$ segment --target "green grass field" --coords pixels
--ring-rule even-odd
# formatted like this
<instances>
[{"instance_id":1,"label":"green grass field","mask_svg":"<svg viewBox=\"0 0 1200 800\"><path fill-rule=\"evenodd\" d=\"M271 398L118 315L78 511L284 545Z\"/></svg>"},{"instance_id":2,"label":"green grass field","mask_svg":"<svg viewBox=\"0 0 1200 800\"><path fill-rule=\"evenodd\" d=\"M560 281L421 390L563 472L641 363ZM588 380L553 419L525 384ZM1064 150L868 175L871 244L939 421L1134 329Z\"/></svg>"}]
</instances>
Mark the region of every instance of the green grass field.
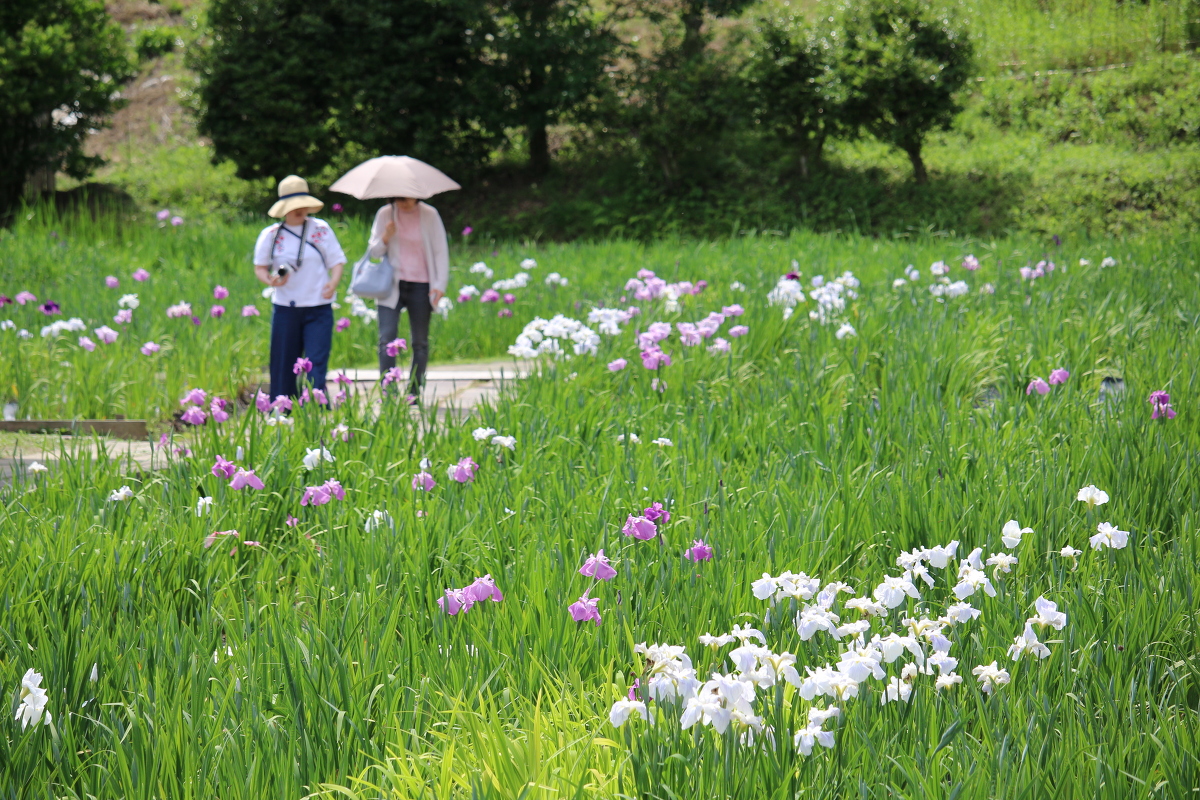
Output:
<instances>
[{"instance_id":1,"label":"green grass field","mask_svg":"<svg viewBox=\"0 0 1200 800\"><path fill-rule=\"evenodd\" d=\"M0 683L10 706L0 739L0 798L726 798L1191 798L1200 782L1200 621L1196 620L1200 266L1194 237L1062 242L800 235L674 242L454 249L451 289L486 283L464 268L482 257L504 279L528 256L539 262L508 319L475 299L433 329L439 357L501 355L534 316L585 318L595 304L642 311L590 354L552 362L461 425L414 417L403 407L298 408L284 426L251 409L175 436L161 470L139 474L91 460L17 478L0 496L4 550L0 560ZM261 365L267 319L167 320L163 307L183 300L207 309L214 284L230 288L229 309L261 300L244 260L254 226L57 230L33 220L0 242L4 295L28 290L97 326L125 291L142 293L131 331L93 352L40 338L29 306L5 306L35 338L3 330L5 380L36 413L173 411L188 387L229 395ZM820 323L814 296L786 315L766 297L796 260L803 292L850 270L862 284ZM745 309L699 346L685 346L678 328L658 344L673 360L653 373L642 365L635 329L698 321L735 303ZM1010 572L980 563L996 592L967 596L979 618L945 625L973 549L1017 556ZM754 596L755 581L789 571L850 587L832 603L799 589L775 606ZM902 553L955 541L957 557L911 578L916 596L891 597ZM707 721L682 730L698 702L664 699L668 683L685 693L691 677L681 659L647 662L641 643L685 646L699 689ZM677 300L635 301L624 285L641 269L709 288ZM1050 655L1009 655L1041 596L1067 614L1065 627L1032 627ZM490 574L504 597L447 615L437 599ZM671 513L648 541L621 535L628 519L659 501ZM700 644L737 626L758 628L769 651ZM877 664L886 677L829 681L845 652ZM237 490L211 470L218 455L257 475L265 488ZM356 319L337 357L370 361L371 327ZM613 728L608 714L636 683L648 716ZM1128 533L1127 547L1093 549L1088 541L1105 521ZM964 295L935 297L934 261L968 285ZM319 506L303 503L307 488L339 480L346 496ZM602 547L617 574L601 583L578 571ZM165 341L155 379L134 345L151 336ZM587 592L603 621L575 623L568 608ZM468 455L479 465L474 482L456 483L446 469ZM946 641L962 683L937 689ZM1177 417L1152 419L1151 391L1168 391ZM1026 387L1060 367L1071 375L1043 395ZM514 450L472 436L478 426L516 439ZM991 693L974 670L994 663L1005 672ZM1075 496L1093 483L1112 498L1093 508ZM437 485L428 493L411 488L424 458ZM865 619L849 598L897 604ZM1029 282L1017 272L1046 258L1058 267ZM809 711L834 706L842 713L814 732ZM1000 539L1008 519L1032 529L1011 546ZM24 728L12 718L41 703L49 714ZM708 562L684 558L698 538L715 550ZM28 670L39 672L45 696L19 689ZM307 449L324 446L335 460L303 465ZM152 275L135 289L127 276L140 266ZM569 286L546 288L547 272L566 275ZM1122 379L1124 390L1100 392L1104 378ZM707 350L721 336L730 352Z\"/></svg>"}]
</instances>

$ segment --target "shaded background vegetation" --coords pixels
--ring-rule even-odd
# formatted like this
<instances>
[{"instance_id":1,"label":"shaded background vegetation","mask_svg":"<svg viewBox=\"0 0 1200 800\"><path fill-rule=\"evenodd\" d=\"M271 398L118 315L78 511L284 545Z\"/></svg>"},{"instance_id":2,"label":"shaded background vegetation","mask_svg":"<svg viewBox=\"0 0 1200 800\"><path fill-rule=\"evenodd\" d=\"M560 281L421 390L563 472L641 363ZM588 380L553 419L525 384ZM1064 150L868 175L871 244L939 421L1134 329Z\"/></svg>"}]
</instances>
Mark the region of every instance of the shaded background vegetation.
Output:
<instances>
[{"instance_id":1,"label":"shaded background vegetation","mask_svg":"<svg viewBox=\"0 0 1200 800\"><path fill-rule=\"evenodd\" d=\"M1190 229L1200 218L1200 65L1200 1L1113 2L985 0L908 9L962 44L956 75L930 111L919 154L929 180L917 180L914 163L880 106L882 76L857 73L847 34L867 11L908 6L896 1L852 4L779 0L651 3L634 0L409 0L381 5L365 0L329 6L292 0L177 0L173 3L110 2L108 15L123 31L139 74L122 89L111 127L84 136L79 152L107 160L87 190L121 197L141 215L167 205L188 215L261 216L277 178L302 170L320 192L348 166L379 152L408 152L448 167L467 189L436 200L453 231L469 225L483 237L564 239L679 234L711 237L746 231L855 230L873 234L924 231L993 235L1009 232L1117 234ZM61 173L58 188L79 191L80 184ZM365 209L332 195L353 215ZM402 26L396 20L427 18L429 24ZM909 88L899 100L929 99Z\"/></svg>"}]
</instances>

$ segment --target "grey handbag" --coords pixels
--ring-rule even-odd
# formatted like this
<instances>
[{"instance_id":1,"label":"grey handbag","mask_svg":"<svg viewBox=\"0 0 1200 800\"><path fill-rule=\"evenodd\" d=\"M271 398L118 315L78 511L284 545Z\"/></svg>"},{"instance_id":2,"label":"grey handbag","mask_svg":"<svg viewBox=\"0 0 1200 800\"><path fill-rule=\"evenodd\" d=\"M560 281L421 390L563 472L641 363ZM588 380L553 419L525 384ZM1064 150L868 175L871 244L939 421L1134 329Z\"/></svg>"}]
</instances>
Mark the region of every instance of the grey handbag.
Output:
<instances>
[{"instance_id":1,"label":"grey handbag","mask_svg":"<svg viewBox=\"0 0 1200 800\"><path fill-rule=\"evenodd\" d=\"M366 253L354 266L350 283L350 291L355 295L362 298L382 300L390 296L395 286L393 267L385 254L379 262L372 262Z\"/></svg>"}]
</instances>

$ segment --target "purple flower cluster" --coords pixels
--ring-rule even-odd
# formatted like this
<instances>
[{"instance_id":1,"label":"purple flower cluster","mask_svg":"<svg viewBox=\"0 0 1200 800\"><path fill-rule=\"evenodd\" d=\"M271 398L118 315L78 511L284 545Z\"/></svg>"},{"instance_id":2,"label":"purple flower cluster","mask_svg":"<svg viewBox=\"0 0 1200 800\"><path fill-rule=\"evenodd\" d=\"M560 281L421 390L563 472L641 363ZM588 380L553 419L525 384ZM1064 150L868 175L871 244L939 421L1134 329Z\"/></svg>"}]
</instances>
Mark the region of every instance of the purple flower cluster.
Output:
<instances>
[{"instance_id":1,"label":"purple flower cluster","mask_svg":"<svg viewBox=\"0 0 1200 800\"><path fill-rule=\"evenodd\" d=\"M1019 268L1019 274L1023 280L1032 281L1044 276L1055 270L1055 265L1053 261L1041 260L1034 267L1024 266Z\"/></svg>"},{"instance_id":2,"label":"purple flower cluster","mask_svg":"<svg viewBox=\"0 0 1200 800\"><path fill-rule=\"evenodd\" d=\"M452 616L469 611L473 605L489 600L499 603L503 600L503 596L491 575L487 575L478 578L471 584L460 589L448 588L444 591L444 595L437 600L437 604L443 611Z\"/></svg>"},{"instance_id":3,"label":"purple flower cluster","mask_svg":"<svg viewBox=\"0 0 1200 800\"><path fill-rule=\"evenodd\" d=\"M209 400L207 391L194 387L179 401L184 410L181 416L181 421L187 424L198 426L206 423L208 416L202 407ZM214 396L209 404L209 410L215 423L223 423L229 419L228 406L228 401ZM148 343L142 347L142 352L148 355L153 352L157 352L159 348L152 343Z\"/></svg>"},{"instance_id":4,"label":"purple flower cluster","mask_svg":"<svg viewBox=\"0 0 1200 800\"><path fill-rule=\"evenodd\" d=\"M466 484L474 481L475 477L475 473L479 466L471 457L468 456L461 459L455 464L448 466L448 474L449 478L457 482Z\"/></svg>"},{"instance_id":5,"label":"purple flower cluster","mask_svg":"<svg viewBox=\"0 0 1200 800\"><path fill-rule=\"evenodd\" d=\"M234 462L227 460L222 456L218 455L211 469L213 475L230 481L230 488L235 491L247 488L259 490L264 489L264 484L260 478L256 476L254 471L238 467Z\"/></svg>"},{"instance_id":6,"label":"purple flower cluster","mask_svg":"<svg viewBox=\"0 0 1200 800\"><path fill-rule=\"evenodd\" d=\"M1050 372L1048 382L1039 377L1033 378L1027 386L1025 394L1029 395L1035 392L1042 396L1050 392L1050 386L1065 384L1071 375L1066 369L1058 368Z\"/></svg>"},{"instance_id":7,"label":"purple flower cluster","mask_svg":"<svg viewBox=\"0 0 1200 800\"><path fill-rule=\"evenodd\" d=\"M1176 411L1171 407L1170 396L1166 391L1159 390L1152 392L1149 396L1148 400L1152 405L1152 420L1163 418L1168 420L1173 419L1176 415Z\"/></svg>"},{"instance_id":8,"label":"purple flower cluster","mask_svg":"<svg viewBox=\"0 0 1200 800\"><path fill-rule=\"evenodd\" d=\"M331 479L323 484L306 488L301 500L301 506L311 505L315 507L329 503L334 498L342 501L345 497L345 492L339 481Z\"/></svg>"}]
</instances>

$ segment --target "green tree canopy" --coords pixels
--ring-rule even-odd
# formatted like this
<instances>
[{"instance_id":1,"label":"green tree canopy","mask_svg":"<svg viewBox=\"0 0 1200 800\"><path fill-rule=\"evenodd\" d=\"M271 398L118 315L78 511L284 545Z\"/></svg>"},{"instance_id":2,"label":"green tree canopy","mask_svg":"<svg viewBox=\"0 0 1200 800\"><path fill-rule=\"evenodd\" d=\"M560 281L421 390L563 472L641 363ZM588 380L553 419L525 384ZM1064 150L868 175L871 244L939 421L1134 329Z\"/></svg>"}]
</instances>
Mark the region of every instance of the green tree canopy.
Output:
<instances>
[{"instance_id":1,"label":"green tree canopy","mask_svg":"<svg viewBox=\"0 0 1200 800\"><path fill-rule=\"evenodd\" d=\"M604 69L615 51L617 41L587 0L499 0L495 4L496 30L494 44L495 56L489 70L489 78L504 88L508 123L525 128L529 148L530 168L536 174L544 173L549 165L547 127L563 116L579 110L595 98Z\"/></svg>"},{"instance_id":2,"label":"green tree canopy","mask_svg":"<svg viewBox=\"0 0 1200 800\"><path fill-rule=\"evenodd\" d=\"M73 177L83 178L100 163L100 159L84 155L83 142L89 130L103 127L118 101L117 88L133 74L120 28L111 22L102 3L97 0L18 0L0 4L0 104L5 118L0 128L0 219L7 217L20 202L29 176L40 169L63 170Z\"/></svg>"},{"instance_id":3,"label":"green tree canopy","mask_svg":"<svg viewBox=\"0 0 1200 800\"><path fill-rule=\"evenodd\" d=\"M481 159L498 139L500 100L485 86L481 53L491 23L481 0L234 0L213 0L210 10L211 40L195 59L200 75L199 129L213 141L215 159L233 161L241 178L281 177L292 172L313 174L334 161L348 146L371 153L406 154L452 166Z\"/></svg>"},{"instance_id":4,"label":"green tree canopy","mask_svg":"<svg viewBox=\"0 0 1200 800\"><path fill-rule=\"evenodd\" d=\"M931 130L948 128L960 107L955 97L973 73L972 46L965 28L951 12L918 0L859 0L845 4L840 17L842 39L835 70L844 93L844 114L847 121L902 149L909 156L917 183L926 183L927 175L921 152L925 137Z\"/></svg>"}]
</instances>

